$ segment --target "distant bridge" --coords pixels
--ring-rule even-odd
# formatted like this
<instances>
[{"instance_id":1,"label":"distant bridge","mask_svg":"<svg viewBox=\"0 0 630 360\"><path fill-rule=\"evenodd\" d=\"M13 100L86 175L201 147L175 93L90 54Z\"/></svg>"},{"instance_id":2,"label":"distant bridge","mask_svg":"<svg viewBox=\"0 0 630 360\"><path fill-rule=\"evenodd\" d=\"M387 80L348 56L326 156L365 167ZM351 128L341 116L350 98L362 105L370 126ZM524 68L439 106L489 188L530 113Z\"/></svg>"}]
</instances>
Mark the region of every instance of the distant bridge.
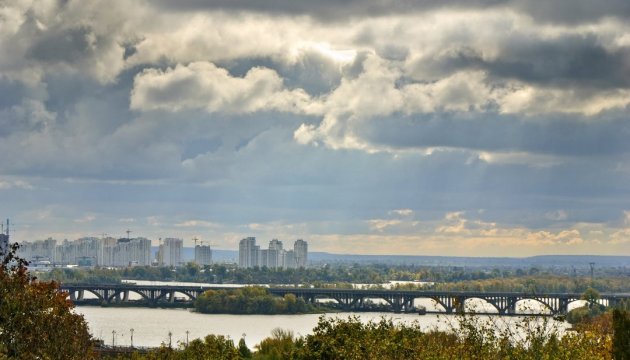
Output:
<instances>
[{"instance_id":1,"label":"distant bridge","mask_svg":"<svg viewBox=\"0 0 630 360\"><path fill-rule=\"evenodd\" d=\"M415 311L414 300L419 299L431 299L441 306L447 314L465 312L466 301L472 299L480 299L493 306L499 315L510 315L517 314L517 303L524 300L533 300L539 302L553 315L567 314L569 303L580 300L582 295L577 293L545 293L499 292L445 291L399 290L380 290L317 288L272 287L268 289L271 294L278 296L293 294L309 303L315 303L320 299L334 300L343 309L350 311L368 308L370 300L378 299L383 300L389 310L396 312L408 312ZM70 299L78 303L86 300L85 293L92 293L101 304L113 304L130 301L130 293L136 293L142 298L141 302L149 306L158 306L162 304L175 303L177 298L184 298L186 302L192 302L201 294L209 290L224 290L229 288L214 286L163 286L126 284L104 285L76 284L78 285L64 284L60 288L69 294ZM630 293L602 293L597 303L607 306L613 306L624 300L630 299Z\"/></svg>"}]
</instances>

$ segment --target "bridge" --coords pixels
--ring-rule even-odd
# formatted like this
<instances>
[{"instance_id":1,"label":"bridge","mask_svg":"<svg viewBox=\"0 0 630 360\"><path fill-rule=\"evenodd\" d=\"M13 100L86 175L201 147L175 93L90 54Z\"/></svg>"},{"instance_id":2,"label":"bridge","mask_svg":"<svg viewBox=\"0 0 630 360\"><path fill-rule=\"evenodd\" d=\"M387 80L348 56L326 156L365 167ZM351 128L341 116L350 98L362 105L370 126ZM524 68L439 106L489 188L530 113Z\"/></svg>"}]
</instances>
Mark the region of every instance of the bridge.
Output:
<instances>
[{"instance_id":1,"label":"bridge","mask_svg":"<svg viewBox=\"0 0 630 360\"><path fill-rule=\"evenodd\" d=\"M447 314L466 312L465 304L469 299L480 299L494 307L499 315L517 315L517 303L526 300L537 301L547 309L549 314L556 315L566 314L570 303L581 300L582 294L574 293L545 293L499 292L443 291L360 289L269 287L269 293L278 296L291 294L313 304L324 299L335 302L343 309L349 311L359 311L369 308L372 300L382 300L388 310L396 312L410 312L417 311L413 301L417 299L431 299L441 306ZM157 306L178 302L190 303L207 290L223 290L231 288L215 286L164 286L125 284L103 285L79 284L62 284L61 289L69 294L70 299L80 304L86 301L85 293L91 293L95 302L106 305L129 302L131 293L138 294L141 300L134 300L149 306ZM614 306L624 300L630 300L630 293L601 293L597 303L606 306Z\"/></svg>"}]
</instances>

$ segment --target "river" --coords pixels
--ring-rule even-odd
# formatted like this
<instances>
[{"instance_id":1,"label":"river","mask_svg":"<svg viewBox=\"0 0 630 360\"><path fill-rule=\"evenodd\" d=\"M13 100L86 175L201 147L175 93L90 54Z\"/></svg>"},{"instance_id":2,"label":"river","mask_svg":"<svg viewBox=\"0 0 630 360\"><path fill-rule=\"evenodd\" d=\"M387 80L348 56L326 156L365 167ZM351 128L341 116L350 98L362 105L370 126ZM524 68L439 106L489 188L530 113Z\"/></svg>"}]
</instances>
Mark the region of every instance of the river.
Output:
<instances>
[{"instance_id":1,"label":"river","mask_svg":"<svg viewBox=\"0 0 630 360\"><path fill-rule=\"evenodd\" d=\"M93 336L104 340L107 345L111 345L113 339L117 345L130 345L131 339L131 328L134 329L134 345L154 347L169 341L168 333L171 332L173 344L186 341L187 331L190 340L197 338L202 338L209 334L225 335L237 341L244 335L248 346L252 347L265 338L270 336L273 329L280 328L293 331L297 335L309 335L317 324L320 314L287 315L232 315L202 314L186 309L124 308L82 306L75 308L76 312L85 316ZM384 316L397 322L401 321L410 324L414 321L418 321L424 329L439 325L438 315L428 315L381 313L337 313L325 315L346 318L357 314L364 321L377 320ZM112 331L116 332L113 336Z\"/></svg>"},{"instance_id":2,"label":"river","mask_svg":"<svg viewBox=\"0 0 630 360\"><path fill-rule=\"evenodd\" d=\"M236 342L244 335L247 344L251 349L262 340L270 336L273 329L280 328L293 331L297 335L311 334L321 315L317 314L291 315L229 315L201 314L186 309L127 308L80 306L75 308L76 312L84 315L93 336L102 339L108 346L114 341L117 346L131 346L131 330L133 327L133 346L157 347L162 343L169 344L169 332L172 333L172 344L186 343L187 331L189 340L204 337L209 334L214 334L228 336ZM378 320L383 317L392 318L395 322L409 324L417 322L423 330L436 329L450 329L457 326L457 320L455 316L429 314L425 315L384 313L333 313L324 316L346 318L350 316L357 316L363 321ZM521 317L490 316L486 318L498 328L508 326L515 328L515 324ZM561 328L566 328L567 323L555 323Z\"/></svg>"}]
</instances>

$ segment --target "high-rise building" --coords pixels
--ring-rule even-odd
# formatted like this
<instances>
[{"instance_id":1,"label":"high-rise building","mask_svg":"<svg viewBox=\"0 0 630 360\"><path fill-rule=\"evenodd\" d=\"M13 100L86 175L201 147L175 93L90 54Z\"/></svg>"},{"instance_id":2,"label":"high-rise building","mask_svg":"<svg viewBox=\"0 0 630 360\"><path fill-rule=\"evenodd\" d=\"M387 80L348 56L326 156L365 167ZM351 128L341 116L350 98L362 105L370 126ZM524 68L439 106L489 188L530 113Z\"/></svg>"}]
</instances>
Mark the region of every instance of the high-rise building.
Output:
<instances>
[{"instance_id":1,"label":"high-rise building","mask_svg":"<svg viewBox=\"0 0 630 360\"><path fill-rule=\"evenodd\" d=\"M196 245L195 248L195 263L199 264L200 265L211 265L212 263L212 251L210 246L208 245Z\"/></svg>"},{"instance_id":2,"label":"high-rise building","mask_svg":"<svg viewBox=\"0 0 630 360\"><path fill-rule=\"evenodd\" d=\"M24 242L20 243L20 247L18 250L18 255L22 258L32 263L43 261L48 261L52 263L56 262L56 245L57 241L51 238L44 240L40 240L32 242Z\"/></svg>"},{"instance_id":3,"label":"high-rise building","mask_svg":"<svg viewBox=\"0 0 630 360\"><path fill-rule=\"evenodd\" d=\"M182 266L182 260L183 240L175 238L165 238L159 248L158 253L158 263L162 266Z\"/></svg>"},{"instance_id":4,"label":"high-rise building","mask_svg":"<svg viewBox=\"0 0 630 360\"><path fill-rule=\"evenodd\" d=\"M277 239L272 239L269 244L267 255L267 262L266 267L273 269L281 268L284 266L283 261L283 254L284 250L283 249L282 242Z\"/></svg>"},{"instance_id":5,"label":"high-rise building","mask_svg":"<svg viewBox=\"0 0 630 360\"><path fill-rule=\"evenodd\" d=\"M117 240L117 242L112 251L113 265L118 267L137 266L147 266L151 265L151 240L144 238L122 238Z\"/></svg>"},{"instance_id":6,"label":"high-rise building","mask_svg":"<svg viewBox=\"0 0 630 360\"><path fill-rule=\"evenodd\" d=\"M260 248L256 245L256 241L255 237L249 237L242 239L239 243L239 266L246 268L251 268L260 266L259 257L259 252Z\"/></svg>"},{"instance_id":7,"label":"high-rise building","mask_svg":"<svg viewBox=\"0 0 630 360\"><path fill-rule=\"evenodd\" d=\"M269 267L268 254L269 253L267 249L261 249L259 250L259 254L258 256L259 262L258 266L262 268L263 267Z\"/></svg>"},{"instance_id":8,"label":"high-rise building","mask_svg":"<svg viewBox=\"0 0 630 360\"><path fill-rule=\"evenodd\" d=\"M3 226L1 230L0 231L0 260L4 258L4 256L8 254L9 244L9 222L8 218L6 224L6 228L5 230Z\"/></svg>"},{"instance_id":9,"label":"high-rise building","mask_svg":"<svg viewBox=\"0 0 630 360\"><path fill-rule=\"evenodd\" d=\"M294 262L296 268L305 267L307 266L308 256L308 246L307 242L301 239L297 239L294 244Z\"/></svg>"},{"instance_id":10,"label":"high-rise building","mask_svg":"<svg viewBox=\"0 0 630 360\"><path fill-rule=\"evenodd\" d=\"M115 248L117 244L117 239L110 237L105 238L101 239L103 246L103 263L102 261L103 266L114 266L115 262L114 253Z\"/></svg>"},{"instance_id":11,"label":"high-rise building","mask_svg":"<svg viewBox=\"0 0 630 360\"><path fill-rule=\"evenodd\" d=\"M283 243L277 239L271 239L268 249L261 249L256 244L255 237L248 237L240 241L239 246L239 266L247 268L256 267L267 267L271 269L282 269L306 267L307 263L308 246L306 241L299 239L295 242L293 250L287 250L283 249Z\"/></svg>"},{"instance_id":12,"label":"high-rise building","mask_svg":"<svg viewBox=\"0 0 630 360\"><path fill-rule=\"evenodd\" d=\"M0 233L0 257L4 258L3 257L7 254L9 246L9 235L7 234Z\"/></svg>"},{"instance_id":13,"label":"high-rise building","mask_svg":"<svg viewBox=\"0 0 630 360\"><path fill-rule=\"evenodd\" d=\"M294 250L289 250L284 252L284 256L283 263L284 264L283 268L286 269L295 268L297 267L295 261L295 254Z\"/></svg>"},{"instance_id":14,"label":"high-rise building","mask_svg":"<svg viewBox=\"0 0 630 360\"><path fill-rule=\"evenodd\" d=\"M76 248L76 258L73 264L81 264L94 266L98 266L103 264L103 244L101 239L93 237L85 237L74 241L74 245Z\"/></svg>"}]
</instances>

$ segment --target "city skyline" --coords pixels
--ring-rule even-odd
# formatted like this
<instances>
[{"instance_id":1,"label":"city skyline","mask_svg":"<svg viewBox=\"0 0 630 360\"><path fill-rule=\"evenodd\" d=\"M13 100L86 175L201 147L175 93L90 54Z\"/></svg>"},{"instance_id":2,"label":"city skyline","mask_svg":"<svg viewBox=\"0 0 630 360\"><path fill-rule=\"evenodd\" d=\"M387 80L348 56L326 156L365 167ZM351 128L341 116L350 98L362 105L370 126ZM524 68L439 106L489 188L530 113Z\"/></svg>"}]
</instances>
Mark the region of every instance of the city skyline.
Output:
<instances>
[{"instance_id":1,"label":"city skyline","mask_svg":"<svg viewBox=\"0 0 630 360\"><path fill-rule=\"evenodd\" d=\"M630 10L625 1L533 1L529 0L312 2L275 0L257 2L184 0L178 1L107 1L8 2L0 11L0 217L13 219L11 238L17 241L48 238L73 239L131 228L135 235L154 239L173 232L188 244L195 237L217 248L236 249L240 240L253 234L265 239L306 239L319 252L363 254L485 256L524 256L554 254L630 255ZM124 230L110 236L125 237Z\"/></svg>"}]
</instances>

